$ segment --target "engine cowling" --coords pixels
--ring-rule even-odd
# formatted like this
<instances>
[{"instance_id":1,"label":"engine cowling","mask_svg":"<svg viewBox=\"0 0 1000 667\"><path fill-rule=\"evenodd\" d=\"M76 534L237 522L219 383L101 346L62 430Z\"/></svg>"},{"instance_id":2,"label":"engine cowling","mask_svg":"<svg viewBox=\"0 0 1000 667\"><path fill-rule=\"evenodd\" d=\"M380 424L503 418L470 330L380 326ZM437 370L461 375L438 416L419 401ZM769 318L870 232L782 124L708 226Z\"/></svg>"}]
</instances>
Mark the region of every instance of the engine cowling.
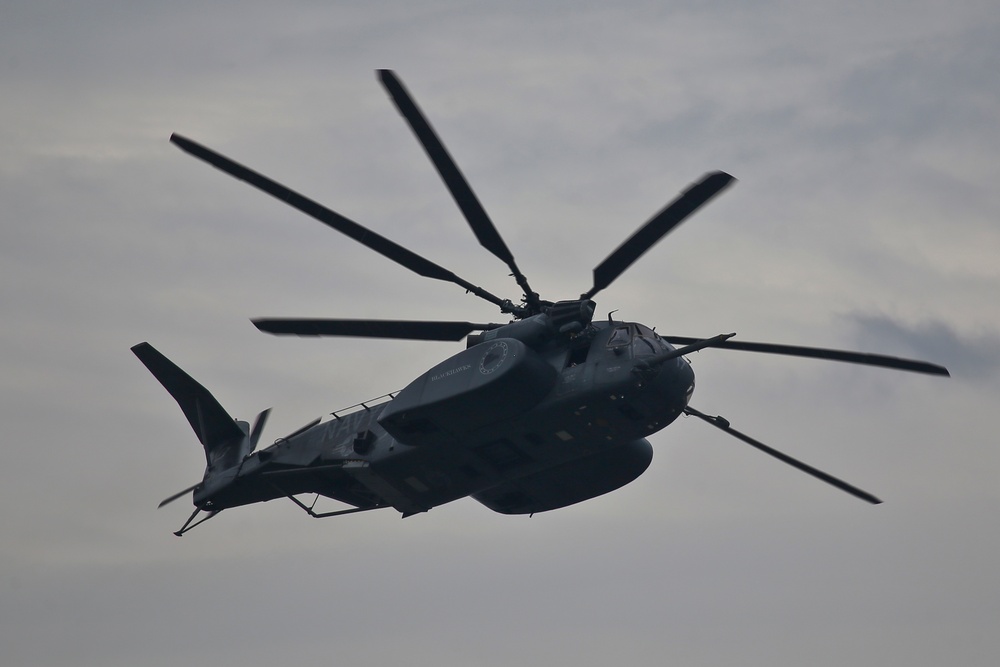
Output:
<instances>
[{"instance_id":1,"label":"engine cowling","mask_svg":"<svg viewBox=\"0 0 1000 667\"><path fill-rule=\"evenodd\" d=\"M400 442L415 445L428 445L446 439L451 440L489 425L518 416L536 405L550 392L556 381L557 370L521 341L510 338L496 338L460 352L421 375L400 392L383 411L378 420L381 426Z\"/></svg>"}]
</instances>

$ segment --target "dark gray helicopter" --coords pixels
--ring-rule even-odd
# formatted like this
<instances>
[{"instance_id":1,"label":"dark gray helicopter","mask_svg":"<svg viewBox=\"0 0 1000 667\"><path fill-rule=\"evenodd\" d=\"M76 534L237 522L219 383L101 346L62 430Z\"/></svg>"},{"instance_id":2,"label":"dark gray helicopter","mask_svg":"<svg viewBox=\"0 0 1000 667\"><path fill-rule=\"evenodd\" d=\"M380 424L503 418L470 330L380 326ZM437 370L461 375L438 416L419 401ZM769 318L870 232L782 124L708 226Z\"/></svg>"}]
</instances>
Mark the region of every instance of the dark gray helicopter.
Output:
<instances>
[{"instance_id":1,"label":"dark gray helicopter","mask_svg":"<svg viewBox=\"0 0 1000 667\"><path fill-rule=\"evenodd\" d=\"M206 451L207 467L201 482L162 501L160 507L193 491L194 512L175 535L181 535L225 509L285 497L316 518L391 507L406 517L469 495L496 512L528 515L567 506L612 491L636 479L650 464L653 450L646 438L684 414L697 417L776 458L870 503L882 502L870 494L773 449L731 427L728 421L690 407L695 375L683 355L708 347L842 361L947 376L946 368L925 362L856 352L730 340L734 333L702 338L662 335L639 323L593 320L595 295L610 284L655 243L735 179L722 172L709 173L657 213L594 269L594 285L577 299L549 302L532 290L504 241L425 117L392 71L380 70L380 81L421 143L482 246L506 263L524 294L519 303L503 299L321 205L193 141L174 134L170 140L185 151L283 201L422 276L451 282L499 307L512 320L507 324L431 321L320 319L254 319L259 330L277 334L457 341L467 336L467 348L438 364L399 391L317 420L255 452L270 410L260 413L252 426L231 417L210 392L146 342L131 349L177 401ZM347 509L318 513L295 496L314 493L351 506Z\"/></svg>"}]
</instances>

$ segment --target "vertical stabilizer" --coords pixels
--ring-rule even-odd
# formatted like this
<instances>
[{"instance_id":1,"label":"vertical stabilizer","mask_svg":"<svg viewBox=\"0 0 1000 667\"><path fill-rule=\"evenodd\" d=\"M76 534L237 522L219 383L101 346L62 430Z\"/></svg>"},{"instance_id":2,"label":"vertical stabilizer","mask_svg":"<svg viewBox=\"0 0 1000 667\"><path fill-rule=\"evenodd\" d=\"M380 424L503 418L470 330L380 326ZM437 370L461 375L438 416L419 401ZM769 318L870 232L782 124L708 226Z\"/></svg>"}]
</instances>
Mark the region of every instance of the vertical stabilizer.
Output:
<instances>
[{"instance_id":1,"label":"vertical stabilizer","mask_svg":"<svg viewBox=\"0 0 1000 667\"><path fill-rule=\"evenodd\" d=\"M205 450L208 468L206 475L233 467L239 463L252 447L247 423L234 420L210 392L147 342L143 342L131 348L134 353L177 402Z\"/></svg>"}]
</instances>

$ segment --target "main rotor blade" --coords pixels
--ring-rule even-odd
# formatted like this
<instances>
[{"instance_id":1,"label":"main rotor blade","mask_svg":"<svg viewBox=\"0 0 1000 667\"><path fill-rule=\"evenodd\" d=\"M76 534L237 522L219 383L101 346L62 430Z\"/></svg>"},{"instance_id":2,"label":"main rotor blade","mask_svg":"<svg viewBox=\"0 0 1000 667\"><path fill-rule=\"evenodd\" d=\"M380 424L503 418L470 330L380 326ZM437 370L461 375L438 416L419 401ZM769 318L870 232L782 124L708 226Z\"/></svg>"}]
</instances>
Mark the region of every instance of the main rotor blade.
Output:
<instances>
[{"instance_id":1,"label":"main rotor blade","mask_svg":"<svg viewBox=\"0 0 1000 667\"><path fill-rule=\"evenodd\" d=\"M493 329L500 325L450 321L415 321L331 319L312 319L308 318L294 319L262 318L253 320L253 324L261 331L274 334L306 336L343 336L424 340L457 341L473 331Z\"/></svg>"},{"instance_id":2,"label":"main rotor blade","mask_svg":"<svg viewBox=\"0 0 1000 667\"><path fill-rule=\"evenodd\" d=\"M580 298L592 298L596 293L608 286L643 254L659 241L664 236L710 199L735 180L731 175L720 171L716 171L705 175L701 180L694 184L650 219L594 269L594 286Z\"/></svg>"},{"instance_id":3,"label":"main rotor blade","mask_svg":"<svg viewBox=\"0 0 1000 667\"><path fill-rule=\"evenodd\" d=\"M171 135L170 141L186 152L204 161L238 179L242 180L282 201L422 276L454 283L504 309L511 303L499 298L459 277L452 272L432 262L339 214L261 174L239 164L200 144L175 133Z\"/></svg>"},{"instance_id":4,"label":"main rotor blade","mask_svg":"<svg viewBox=\"0 0 1000 667\"><path fill-rule=\"evenodd\" d=\"M711 417L689 406L684 409L685 414L693 415L722 430L742 441L798 469L854 496L872 504L880 504L882 501L873 495L822 471L806 464L766 445L732 428L727 420L721 417Z\"/></svg>"},{"instance_id":5,"label":"main rotor blade","mask_svg":"<svg viewBox=\"0 0 1000 667\"><path fill-rule=\"evenodd\" d=\"M728 349L838 361L943 376L950 376L949 371L944 367L927 362L882 355L839 350L733 340L728 340L711 346L718 349ZM703 339L676 336L661 336L672 344L687 345L698 342Z\"/></svg>"},{"instance_id":6,"label":"main rotor blade","mask_svg":"<svg viewBox=\"0 0 1000 667\"><path fill-rule=\"evenodd\" d=\"M482 246L507 264L528 299L537 300L517 266L514 257L463 175L430 124L393 70L378 70L379 78L400 113L407 122L427 154Z\"/></svg>"}]
</instances>

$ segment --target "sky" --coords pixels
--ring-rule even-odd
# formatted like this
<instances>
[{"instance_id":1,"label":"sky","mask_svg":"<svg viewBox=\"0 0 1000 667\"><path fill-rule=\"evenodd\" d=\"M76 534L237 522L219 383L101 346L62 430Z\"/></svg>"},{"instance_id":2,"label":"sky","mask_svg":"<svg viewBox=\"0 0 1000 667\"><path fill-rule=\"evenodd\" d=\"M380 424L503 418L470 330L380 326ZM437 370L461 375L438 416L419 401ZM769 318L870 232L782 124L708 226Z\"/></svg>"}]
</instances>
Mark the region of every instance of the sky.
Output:
<instances>
[{"instance_id":1,"label":"sky","mask_svg":"<svg viewBox=\"0 0 1000 667\"><path fill-rule=\"evenodd\" d=\"M343 664L576 665L995 665L1000 657L1000 461L990 416L1000 402L1000 131L1000 8L984 0L885 2L341 2L12 2L0 8L0 305L0 424L5 462L0 472L0 657L9 665ZM289 433L316 416L401 388L462 345L349 339L305 340L263 336L247 320L259 316L376 317L499 321L495 308L450 284L423 279L176 149L167 138L177 131L265 173L499 295L519 294L504 265L481 248L375 76L377 67L396 70L442 137L536 290L550 300L573 298L591 286L591 270L641 223L702 174L721 168L740 180L671 234L597 297L598 312L688 337L735 331L744 340L842 348L925 359L950 367L951 378L709 349L691 356L698 383L691 405L884 499L872 507L785 466L694 419L682 419L651 438L656 454L648 472L607 496L530 518L498 515L467 498L403 520L391 510L314 521L287 501L234 509L178 539L172 535L191 511L181 502L156 510L159 500L201 479L204 455L177 406L128 350L147 340L208 387L236 418L274 407L264 441Z\"/></svg>"}]
</instances>

